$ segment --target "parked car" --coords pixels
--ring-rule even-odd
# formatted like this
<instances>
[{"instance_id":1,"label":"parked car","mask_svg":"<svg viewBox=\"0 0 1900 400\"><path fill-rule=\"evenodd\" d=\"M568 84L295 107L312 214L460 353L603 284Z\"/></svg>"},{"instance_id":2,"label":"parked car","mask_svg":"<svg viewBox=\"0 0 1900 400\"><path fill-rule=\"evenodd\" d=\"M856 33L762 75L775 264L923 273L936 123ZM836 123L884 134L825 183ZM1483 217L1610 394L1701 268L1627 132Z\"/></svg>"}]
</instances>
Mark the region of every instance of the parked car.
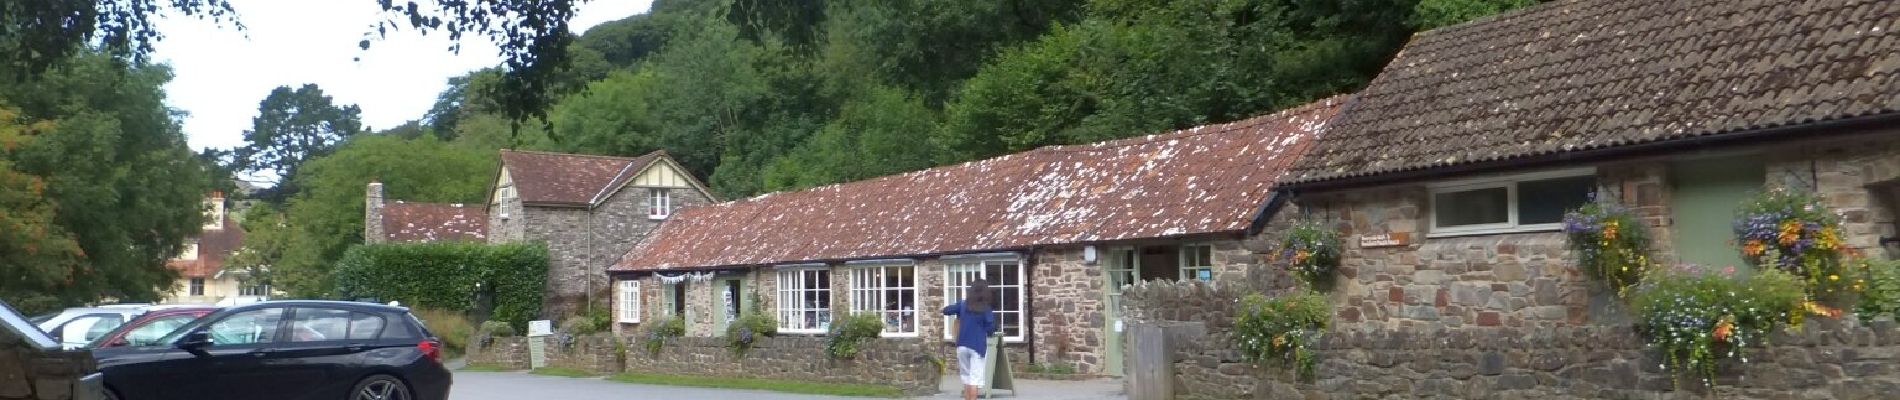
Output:
<instances>
[{"instance_id":1,"label":"parked car","mask_svg":"<svg viewBox=\"0 0 1900 400\"><path fill-rule=\"evenodd\" d=\"M50 316L35 317L37 327L59 342L63 349L76 349L84 346L129 321L145 313L150 306L106 306L95 307L71 308Z\"/></svg>"},{"instance_id":2,"label":"parked car","mask_svg":"<svg viewBox=\"0 0 1900 400\"><path fill-rule=\"evenodd\" d=\"M158 339L197 319L220 309L219 307L201 306L180 306L176 307L161 308L150 311L98 338L84 347L94 349L96 358L100 352L122 347L147 347L161 344Z\"/></svg>"},{"instance_id":3,"label":"parked car","mask_svg":"<svg viewBox=\"0 0 1900 400\"><path fill-rule=\"evenodd\" d=\"M452 380L451 374L441 363L440 342L405 308L365 303L326 301L271 301L226 308L198 319L157 339L161 346L135 347L127 346L96 355L111 399L160 400L212 398L239 400L289 399L356 400L446 400Z\"/></svg>"}]
</instances>

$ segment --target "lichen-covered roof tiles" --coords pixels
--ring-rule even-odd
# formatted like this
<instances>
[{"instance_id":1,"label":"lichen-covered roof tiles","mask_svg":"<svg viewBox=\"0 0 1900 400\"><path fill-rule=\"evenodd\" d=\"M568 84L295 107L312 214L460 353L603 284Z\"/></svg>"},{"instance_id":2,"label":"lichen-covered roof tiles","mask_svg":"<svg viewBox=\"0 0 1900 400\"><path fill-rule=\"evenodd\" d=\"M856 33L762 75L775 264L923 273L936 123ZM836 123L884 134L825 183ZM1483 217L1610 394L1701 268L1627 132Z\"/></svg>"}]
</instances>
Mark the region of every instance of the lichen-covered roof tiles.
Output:
<instances>
[{"instance_id":1,"label":"lichen-covered roof tiles","mask_svg":"<svg viewBox=\"0 0 1900 400\"><path fill-rule=\"evenodd\" d=\"M1900 111L1900 0L1558 0L1512 13L1418 34L1365 90L1285 180L1301 187L1315 182L1477 163L1509 163L1525 158L1740 132Z\"/></svg>"},{"instance_id":2,"label":"lichen-covered roof tiles","mask_svg":"<svg viewBox=\"0 0 1900 400\"><path fill-rule=\"evenodd\" d=\"M511 150L501 150L502 163L509 173L523 202L533 204L590 205L601 197L602 192L616 189L633 178L635 173L666 154L661 150L635 157L620 157Z\"/></svg>"},{"instance_id":3,"label":"lichen-covered roof tiles","mask_svg":"<svg viewBox=\"0 0 1900 400\"><path fill-rule=\"evenodd\" d=\"M1244 231L1270 196L1276 180L1328 123L1347 96L1341 96L1242 121L1094 144L1049 147L1011 155L880 178L682 209L611 268L620 271L750 265L991 251L1043 245Z\"/></svg>"},{"instance_id":4,"label":"lichen-covered roof tiles","mask_svg":"<svg viewBox=\"0 0 1900 400\"><path fill-rule=\"evenodd\" d=\"M485 209L476 205L429 203L395 201L384 205L382 221L384 240L394 242L462 241L481 242L486 239L488 219Z\"/></svg>"}]
</instances>

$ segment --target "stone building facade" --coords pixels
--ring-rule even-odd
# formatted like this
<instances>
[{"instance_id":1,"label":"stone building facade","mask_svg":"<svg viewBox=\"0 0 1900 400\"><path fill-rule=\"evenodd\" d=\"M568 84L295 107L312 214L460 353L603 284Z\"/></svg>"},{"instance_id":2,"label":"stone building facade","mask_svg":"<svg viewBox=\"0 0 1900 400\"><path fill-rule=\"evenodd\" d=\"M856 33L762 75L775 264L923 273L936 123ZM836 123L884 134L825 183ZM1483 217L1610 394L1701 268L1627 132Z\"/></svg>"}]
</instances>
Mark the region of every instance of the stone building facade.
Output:
<instances>
[{"instance_id":1,"label":"stone building facade","mask_svg":"<svg viewBox=\"0 0 1900 400\"><path fill-rule=\"evenodd\" d=\"M1259 266L1268 225L1286 204L1272 195L1277 171L1292 163L1345 99L1335 98L1249 120L1103 143L1051 148L905 174L686 209L632 249L614 266L619 333L634 336L642 323L683 313L690 336L721 336L733 317L757 309L775 318L782 336L825 335L831 323L853 313L875 313L886 322L886 338L921 338L951 352L943 307L962 298L970 280L985 279L996 292L1004 353L1016 364L1064 365L1089 375L1121 375L1118 293L1125 284L1151 280L1228 280L1246 276L1245 270Z\"/></svg>"},{"instance_id":2,"label":"stone building facade","mask_svg":"<svg viewBox=\"0 0 1900 400\"><path fill-rule=\"evenodd\" d=\"M544 302L543 317L556 319L580 313L591 307L607 308L610 291L605 268L678 209L708 203L715 199L706 187L663 152L655 152L633 158L505 150L487 212L488 241L496 243L530 241L546 243L550 259L547 296Z\"/></svg>"}]
</instances>

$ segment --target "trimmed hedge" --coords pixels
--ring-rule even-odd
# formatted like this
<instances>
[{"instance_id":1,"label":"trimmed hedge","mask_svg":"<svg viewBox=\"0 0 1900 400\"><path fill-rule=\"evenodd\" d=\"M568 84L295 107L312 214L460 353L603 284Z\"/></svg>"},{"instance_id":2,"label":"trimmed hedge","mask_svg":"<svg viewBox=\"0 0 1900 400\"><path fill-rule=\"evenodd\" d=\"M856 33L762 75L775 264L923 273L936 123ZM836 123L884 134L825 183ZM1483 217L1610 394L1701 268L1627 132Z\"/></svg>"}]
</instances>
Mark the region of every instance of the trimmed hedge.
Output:
<instances>
[{"instance_id":1,"label":"trimmed hedge","mask_svg":"<svg viewBox=\"0 0 1900 400\"><path fill-rule=\"evenodd\" d=\"M537 244L490 244L455 242L389 243L352 246L338 262L333 274L338 292L345 298L374 298L380 301L399 301L408 306L434 308L467 312L473 308L480 293L492 294L493 308L491 320L508 322L518 331L525 331L526 323L538 315L541 307L548 256L544 246Z\"/></svg>"}]
</instances>

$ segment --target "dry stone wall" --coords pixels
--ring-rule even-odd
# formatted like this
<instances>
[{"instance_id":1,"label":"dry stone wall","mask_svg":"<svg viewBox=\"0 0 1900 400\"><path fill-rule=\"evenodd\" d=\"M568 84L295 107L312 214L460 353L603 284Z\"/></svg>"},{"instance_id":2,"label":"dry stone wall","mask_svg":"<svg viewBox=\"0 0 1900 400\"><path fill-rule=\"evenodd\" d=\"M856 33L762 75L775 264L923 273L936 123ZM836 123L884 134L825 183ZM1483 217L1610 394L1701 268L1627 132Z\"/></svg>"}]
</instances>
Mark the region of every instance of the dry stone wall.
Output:
<instances>
[{"instance_id":1,"label":"dry stone wall","mask_svg":"<svg viewBox=\"0 0 1900 400\"><path fill-rule=\"evenodd\" d=\"M609 334L581 335L558 334L541 338L546 341L547 367L576 370L601 375L609 375L621 372L624 367L624 355L627 349L619 338Z\"/></svg>"},{"instance_id":2,"label":"dry stone wall","mask_svg":"<svg viewBox=\"0 0 1900 400\"><path fill-rule=\"evenodd\" d=\"M742 354L735 353L723 339L687 337L668 340L657 353L648 353L642 343L632 343L625 361L625 371L632 372L705 376L739 377L836 383L892 385L911 395L927 395L937 393L942 370L929 341L914 339L877 339L864 343L857 357L847 360L833 360L825 353L825 339L805 337L761 337L750 350Z\"/></svg>"},{"instance_id":3,"label":"dry stone wall","mask_svg":"<svg viewBox=\"0 0 1900 400\"><path fill-rule=\"evenodd\" d=\"M13 338L0 336L0 400L69 400L74 398L75 383L81 378L97 369L89 352L45 351L28 347Z\"/></svg>"},{"instance_id":4,"label":"dry stone wall","mask_svg":"<svg viewBox=\"0 0 1900 400\"><path fill-rule=\"evenodd\" d=\"M528 343L529 338L523 337L499 337L485 338L477 337L470 342L466 355L466 361L470 365L498 367L503 369L518 370L530 368L530 363Z\"/></svg>"}]
</instances>

